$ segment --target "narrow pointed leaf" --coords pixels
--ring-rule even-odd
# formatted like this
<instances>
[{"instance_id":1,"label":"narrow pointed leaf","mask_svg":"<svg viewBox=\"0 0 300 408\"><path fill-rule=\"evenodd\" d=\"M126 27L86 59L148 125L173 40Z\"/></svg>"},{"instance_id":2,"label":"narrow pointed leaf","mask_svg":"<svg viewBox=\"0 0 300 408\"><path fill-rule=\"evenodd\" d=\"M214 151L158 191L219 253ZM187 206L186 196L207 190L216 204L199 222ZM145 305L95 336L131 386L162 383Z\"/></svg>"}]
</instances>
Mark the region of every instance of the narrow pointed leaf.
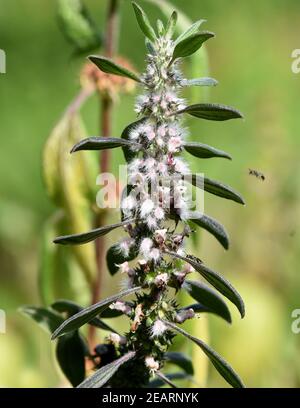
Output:
<instances>
[{"instance_id":1,"label":"narrow pointed leaf","mask_svg":"<svg viewBox=\"0 0 300 408\"><path fill-rule=\"evenodd\" d=\"M68 245L76 245L85 244L94 240L100 237L101 236L105 235L115 229L126 225L133 221L131 220L127 221L124 221L120 223L110 225L98 228L85 233L57 237L53 242L57 244Z\"/></svg>"},{"instance_id":2,"label":"narrow pointed leaf","mask_svg":"<svg viewBox=\"0 0 300 408\"><path fill-rule=\"evenodd\" d=\"M173 11L173 12L169 20L168 21L165 32L167 38L172 38L174 34L175 30L175 27L178 19L178 15L176 11Z\"/></svg>"},{"instance_id":3,"label":"narrow pointed leaf","mask_svg":"<svg viewBox=\"0 0 300 408\"><path fill-rule=\"evenodd\" d=\"M174 364L183 369L187 374L192 375L194 374L193 364L191 359L189 357L182 353L178 352L166 352L164 355L164 360L165 358L166 362Z\"/></svg>"},{"instance_id":4,"label":"narrow pointed leaf","mask_svg":"<svg viewBox=\"0 0 300 408\"><path fill-rule=\"evenodd\" d=\"M106 255L106 260L107 266L111 275L113 275L117 273L119 269L119 265L127 261L131 261L131 260L135 259L138 254L137 248L132 248L129 252L128 256L126 256L121 252L119 244L115 244L109 248Z\"/></svg>"},{"instance_id":5,"label":"narrow pointed leaf","mask_svg":"<svg viewBox=\"0 0 300 408\"><path fill-rule=\"evenodd\" d=\"M232 160L231 156L227 153L221 150L219 150L215 148L208 145L196 142L184 142L183 146L186 151L196 157L205 159L210 158L216 157L230 159L228 160Z\"/></svg>"},{"instance_id":6,"label":"narrow pointed leaf","mask_svg":"<svg viewBox=\"0 0 300 408\"><path fill-rule=\"evenodd\" d=\"M74 146L71 151L71 153L73 153L77 151L86 150L98 150L111 149L124 146L129 146L133 144L133 143L128 140L123 139L119 138L95 137L91 137L81 141Z\"/></svg>"},{"instance_id":7,"label":"narrow pointed leaf","mask_svg":"<svg viewBox=\"0 0 300 408\"><path fill-rule=\"evenodd\" d=\"M53 309L61 313L67 313L68 317L70 317L76 314L82 310L85 309L73 301L61 299L54 302L51 306ZM94 318L94 319L89 322L89 324L103 330L112 332L117 333L116 331L104 322L97 317Z\"/></svg>"},{"instance_id":8,"label":"narrow pointed leaf","mask_svg":"<svg viewBox=\"0 0 300 408\"><path fill-rule=\"evenodd\" d=\"M118 370L123 364L134 358L136 353L133 350L118 359L109 364L108 364L96 371L93 375L89 377L80 384L77 388L100 388L104 386Z\"/></svg>"},{"instance_id":9,"label":"narrow pointed leaf","mask_svg":"<svg viewBox=\"0 0 300 408\"><path fill-rule=\"evenodd\" d=\"M192 35L177 43L174 50L171 63L172 62L179 58L182 58L187 57L193 54L198 50L199 50L203 43L214 36L214 34L210 32L206 31L203 31Z\"/></svg>"},{"instance_id":10,"label":"narrow pointed leaf","mask_svg":"<svg viewBox=\"0 0 300 408\"><path fill-rule=\"evenodd\" d=\"M215 351L202 341L196 338L177 326L173 323L166 321L163 322L173 330L184 336L198 345L210 360L216 369L219 373L232 387L237 388L243 388L245 387L242 381L238 375L228 363Z\"/></svg>"},{"instance_id":11,"label":"narrow pointed leaf","mask_svg":"<svg viewBox=\"0 0 300 408\"><path fill-rule=\"evenodd\" d=\"M161 372L159 371L158 370L155 374L156 376L166 384L170 386L172 388L178 388L170 379Z\"/></svg>"},{"instance_id":12,"label":"narrow pointed leaf","mask_svg":"<svg viewBox=\"0 0 300 408\"><path fill-rule=\"evenodd\" d=\"M243 118L242 113L235 109L231 107L225 105L219 104L194 104L196 105L191 105L177 112L176 114L187 113L195 117L207 120L218 121L224 121L234 119Z\"/></svg>"},{"instance_id":13,"label":"narrow pointed leaf","mask_svg":"<svg viewBox=\"0 0 300 408\"><path fill-rule=\"evenodd\" d=\"M31 318L37 323L44 329L50 333L52 333L63 323L64 319L60 315L55 312L43 307L28 306L24 306L19 309L21 313Z\"/></svg>"},{"instance_id":14,"label":"narrow pointed leaf","mask_svg":"<svg viewBox=\"0 0 300 408\"><path fill-rule=\"evenodd\" d=\"M134 293L141 290L141 287L136 287L123 291L108 298L102 301L88 307L82 310L63 322L53 334L51 339L54 339L65 334L69 332L80 328L80 327L94 319L98 315L99 315L113 303L124 297Z\"/></svg>"},{"instance_id":15,"label":"narrow pointed leaf","mask_svg":"<svg viewBox=\"0 0 300 408\"><path fill-rule=\"evenodd\" d=\"M218 81L212 78L206 77L202 77L204 78L190 79L192 80L184 79L180 82L180 84L182 87L199 86L214 86L218 85Z\"/></svg>"},{"instance_id":16,"label":"narrow pointed leaf","mask_svg":"<svg viewBox=\"0 0 300 408\"><path fill-rule=\"evenodd\" d=\"M155 42L156 40L156 35L154 30L151 25L147 16L143 9L137 4L134 2L132 2L137 21L141 29L141 30L144 34L150 41Z\"/></svg>"},{"instance_id":17,"label":"narrow pointed leaf","mask_svg":"<svg viewBox=\"0 0 300 408\"><path fill-rule=\"evenodd\" d=\"M169 254L174 257L182 260L188 263L198 272L214 287L222 294L234 304L235 304L240 313L242 318L244 317L245 313L245 308L244 303L241 297L234 287L222 276L216 272L207 268L204 264L197 261L189 257L185 257L178 254L174 252L167 251L165 252Z\"/></svg>"},{"instance_id":18,"label":"narrow pointed leaf","mask_svg":"<svg viewBox=\"0 0 300 408\"><path fill-rule=\"evenodd\" d=\"M200 27L206 20L202 19L203 20L198 20L198 21L194 23L185 31L176 39L175 44L176 45L187 38L194 34L198 31Z\"/></svg>"},{"instance_id":19,"label":"narrow pointed leaf","mask_svg":"<svg viewBox=\"0 0 300 408\"><path fill-rule=\"evenodd\" d=\"M63 337L59 338L57 343L56 350L56 357L60 367L64 374L73 386L74 387L78 386L85 378L85 358L87 346L83 338L79 335L78 330Z\"/></svg>"},{"instance_id":20,"label":"narrow pointed leaf","mask_svg":"<svg viewBox=\"0 0 300 408\"><path fill-rule=\"evenodd\" d=\"M226 250L229 248L229 238L227 233L225 229L219 222L212 218L206 215L196 211L191 211L188 219L193 223L206 230L214 236Z\"/></svg>"},{"instance_id":21,"label":"narrow pointed leaf","mask_svg":"<svg viewBox=\"0 0 300 408\"><path fill-rule=\"evenodd\" d=\"M185 373L181 372L177 372L179 373L174 373L166 374L165 377L166 377L170 380L174 381L175 380L184 380L186 379L191 380L191 377ZM154 379L155 380L150 381L146 388L159 388L165 385L165 382L158 378Z\"/></svg>"},{"instance_id":22,"label":"narrow pointed leaf","mask_svg":"<svg viewBox=\"0 0 300 408\"><path fill-rule=\"evenodd\" d=\"M234 201L240 204L245 204L243 197L240 194L230 187L215 180L210 179L206 177L203 177L199 175L194 175L190 176L186 176L186 180L192 184L196 187L203 189L203 187L205 191L220 197Z\"/></svg>"},{"instance_id":23,"label":"narrow pointed leaf","mask_svg":"<svg viewBox=\"0 0 300 408\"><path fill-rule=\"evenodd\" d=\"M119 65L110 59L102 56L98 56L92 55L93 56L89 56L89 60L95 64L102 72L115 75L129 78L137 82L141 82L141 80L138 75L130 71L126 68Z\"/></svg>"},{"instance_id":24,"label":"narrow pointed leaf","mask_svg":"<svg viewBox=\"0 0 300 408\"><path fill-rule=\"evenodd\" d=\"M185 280L182 287L187 293L197 301L205 308L207 312L213 313L221 317L229 323L232 323L230 312L226 304L218 293L213 290L202 282L200 282Z\"/></svg>"}]
</instances>

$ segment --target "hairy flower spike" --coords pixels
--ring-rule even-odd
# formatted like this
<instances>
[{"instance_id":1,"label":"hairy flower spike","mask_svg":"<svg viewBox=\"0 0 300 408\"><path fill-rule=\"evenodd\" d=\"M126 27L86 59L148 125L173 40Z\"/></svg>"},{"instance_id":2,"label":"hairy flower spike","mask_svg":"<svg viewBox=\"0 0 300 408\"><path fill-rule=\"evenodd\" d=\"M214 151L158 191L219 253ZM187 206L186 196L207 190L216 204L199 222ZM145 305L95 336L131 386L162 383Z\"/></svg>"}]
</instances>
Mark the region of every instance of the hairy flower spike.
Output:
<instances>
[{"instance_id":1,"label":"hairy flower spike","mask_svg":"<svg viewBox=\"0 0 300 408\"><path fill-rule=\"evenodd\" d=\"M229 242L227 234L223 226L210 217L194 210L194 204L188 186L192 186L239 203L244 203L242 197L228 186L210 179L192 175L188 163L180 155L184 149L198 158L221 157L230 157L214 148L195 142L186 142L188 133L182 125L183 113L202 119L221 121L243 117L237 110L224 105L200 103L190 106L179 96L183 87L192 84L215 84L214 80L207 78L192 80L185 79L179 68L180 61L197 51L205 41L213 37L213 33L198 30L203 21L198 21L177 39L173 39L177 13L173 13L166 28L159 22L159 35L152 27L146 14L137 4L132 3L140 28L146 37L147 53L145 73L141 76L124 69L105 57L91 57L92 61L105 72L128 77L140 83L144 88L141 96L136 99L135 109L140 119L125 129L120 140L94 138L83 143L90 146L122 146L128 165L128 187L122 195L121 209L122 223L94 230L90 233L57 238L56 242L85 243L118 227L123 227L129 236L121 241L116 252L110 252L109 261L113 264L112 273L116 272L116 264L127 277L126 290L104 302L86 309L92 322L97 310L109 305L110 309L126 314L130 320L130 329L125 339L113 332L109 338L111 346L119 352L112 359L105 373L105 365L100 371L108 386L148 386L151 375L156 373L164 378L159 372L166 361L165 353L171 345L175 332L183 335L198 345L212 361L219 373L234 387L242 387L243 383L231 367L214 350L186 332L178 325L194 317L195 313L207 311L215 314L230 322L231 318L228 308L215 291L219 292L233 302L244 317L244 303L235 288L223 277L206 267L200 259L185 253L185 241L194 232L190 225L207 229L227 250ZM198 302L192 307L180 308L175 299L176 293L182 289ZM213 289L201 282L186 279L188 274L195 270L212 285ZM124 303L120 298L134 293L135 297L132 303ZM68 327L68 320L54 334ZM72 331L76 317L72 316ZM189 174L189 181L184 178ZM85 311L80 311L79 318Z\"/></svg>"}]
</instances>

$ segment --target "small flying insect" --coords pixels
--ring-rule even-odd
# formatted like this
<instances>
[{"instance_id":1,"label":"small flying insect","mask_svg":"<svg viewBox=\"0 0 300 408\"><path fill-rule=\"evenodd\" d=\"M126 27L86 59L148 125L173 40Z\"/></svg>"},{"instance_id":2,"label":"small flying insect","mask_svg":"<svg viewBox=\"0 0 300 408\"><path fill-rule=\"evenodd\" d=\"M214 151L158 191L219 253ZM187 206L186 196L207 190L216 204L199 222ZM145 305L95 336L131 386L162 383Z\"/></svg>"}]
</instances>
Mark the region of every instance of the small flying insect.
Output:
<instances>
[{"instance_id":1,"label":"small flying insect","mask_svg":"<svg viewBox=\"0 0 300 408\"><path fill-rule=\"evenodd\" d=\"M249 175L250 175L254 176L262 181L266 180L265 179L265 178L264 174L254 169L249 169Z\"/></svg>"}]
</instances>

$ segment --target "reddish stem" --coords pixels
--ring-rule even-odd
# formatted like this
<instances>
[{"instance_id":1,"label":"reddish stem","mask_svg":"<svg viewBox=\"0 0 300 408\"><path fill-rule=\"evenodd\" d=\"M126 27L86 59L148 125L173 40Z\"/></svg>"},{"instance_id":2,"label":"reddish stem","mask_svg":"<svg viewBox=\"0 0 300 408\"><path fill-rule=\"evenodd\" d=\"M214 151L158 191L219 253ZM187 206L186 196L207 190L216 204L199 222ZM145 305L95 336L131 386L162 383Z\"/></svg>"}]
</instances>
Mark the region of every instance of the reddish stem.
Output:
<instances>
[{"instance_id":1,"label":"reddish stem","mask_svg":"<svg viewBox=\"0 0 300 408\"><path fill-rule=\"evenodd\" d=\"M106 33L105 46L105 53L107 57L112 58L116 51L118 31L118 12L119 0L110 0L108 8ZM103 237L95 241L97 272L93 286L91 303L94 304L99 300L101 294L102 284L102 279L105 256L105 242ZM100 105L101 109L100 120L100 127L102 137L107 137L112 135L112 121L113 101L109 95L99 92ZM109 171L110 155L109 150L104 150L100 156L100 161L99 165L101 174ZM95 342L95 336L96 332L94 326L89 326L89 331L88 335L90 346L94 348ZM106 214L105 212L96 217L95 223L97 228L105 224Z\"/></svg>"}]
</instances>

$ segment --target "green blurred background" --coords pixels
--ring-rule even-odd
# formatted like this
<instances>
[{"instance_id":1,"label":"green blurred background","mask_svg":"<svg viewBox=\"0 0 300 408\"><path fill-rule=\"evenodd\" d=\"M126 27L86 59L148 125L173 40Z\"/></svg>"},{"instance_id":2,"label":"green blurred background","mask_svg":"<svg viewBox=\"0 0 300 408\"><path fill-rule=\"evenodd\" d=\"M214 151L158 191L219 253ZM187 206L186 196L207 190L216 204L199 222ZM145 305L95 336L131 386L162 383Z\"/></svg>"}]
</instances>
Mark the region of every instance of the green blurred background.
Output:
<instances>
[{"instance_id":1,"label":"green blurred background","mask_svg":"<svg viewBox=\"0 0 300 408\"><path fill-rule=\"evenodd\" d=\"M209 100L235 106L245 114L245 121L221 124L190 120L193 138L232 153L233 161L214 160L195 162L196 169L237 188L244 196L247 204L244 208L216 197L206 197L205 211L223 222L231 236L231 250L226 254L209 234L203 233L196 254L231 280L243 296L247 307L246 317L242 322L233 310L234 323L230 327L216 317L209 317L210 342L238 371L249 387L300 387L300 335L291 333L292 310L300 307L300 275L298 266L300 258L299 204L300 188L300 137L299 110L300 76L291 72L291 51L300 47L300 4L298 0L266 0L262 1L232 0L173 0L174 4L183 10L192 19L207 18L206 28L218 35L207 47L210 63L210 74L219 80L219 86L211 91ZM54 387L64 383L54 360L49 335L16 311L21 304L41 304L37 282L42 227L55 208L47 196L42 179L42 149L46 140L65 108L78 91L79 70L86 57L71 58L72 49L59 32L56 16L56 0L0 0L0 46L7 54L7 73L0 76L1 111L0 190L0 306L7 314L7 333L0 335L0 387ZM120 54L128 57L139 70L143 70L144 46L128 0L123 0L120 45ZM114 117L114 131L117 136L129 121L134 119L133 96L122 96ZM99 110L97 98L93 97L84 111L89 134L98 135ZM104 24L106 0L85 0L99 26ZM209 372L208 387L225 385L213 369ZM248 175L248 167L262 171L266 177L264 183ZM142 1L151 16L160 16L158 9ZM121 153L114 153L114 168L123 161ZM105 285L108 292L115 281L106 274Z\"/></svg>"}]
</instances>

